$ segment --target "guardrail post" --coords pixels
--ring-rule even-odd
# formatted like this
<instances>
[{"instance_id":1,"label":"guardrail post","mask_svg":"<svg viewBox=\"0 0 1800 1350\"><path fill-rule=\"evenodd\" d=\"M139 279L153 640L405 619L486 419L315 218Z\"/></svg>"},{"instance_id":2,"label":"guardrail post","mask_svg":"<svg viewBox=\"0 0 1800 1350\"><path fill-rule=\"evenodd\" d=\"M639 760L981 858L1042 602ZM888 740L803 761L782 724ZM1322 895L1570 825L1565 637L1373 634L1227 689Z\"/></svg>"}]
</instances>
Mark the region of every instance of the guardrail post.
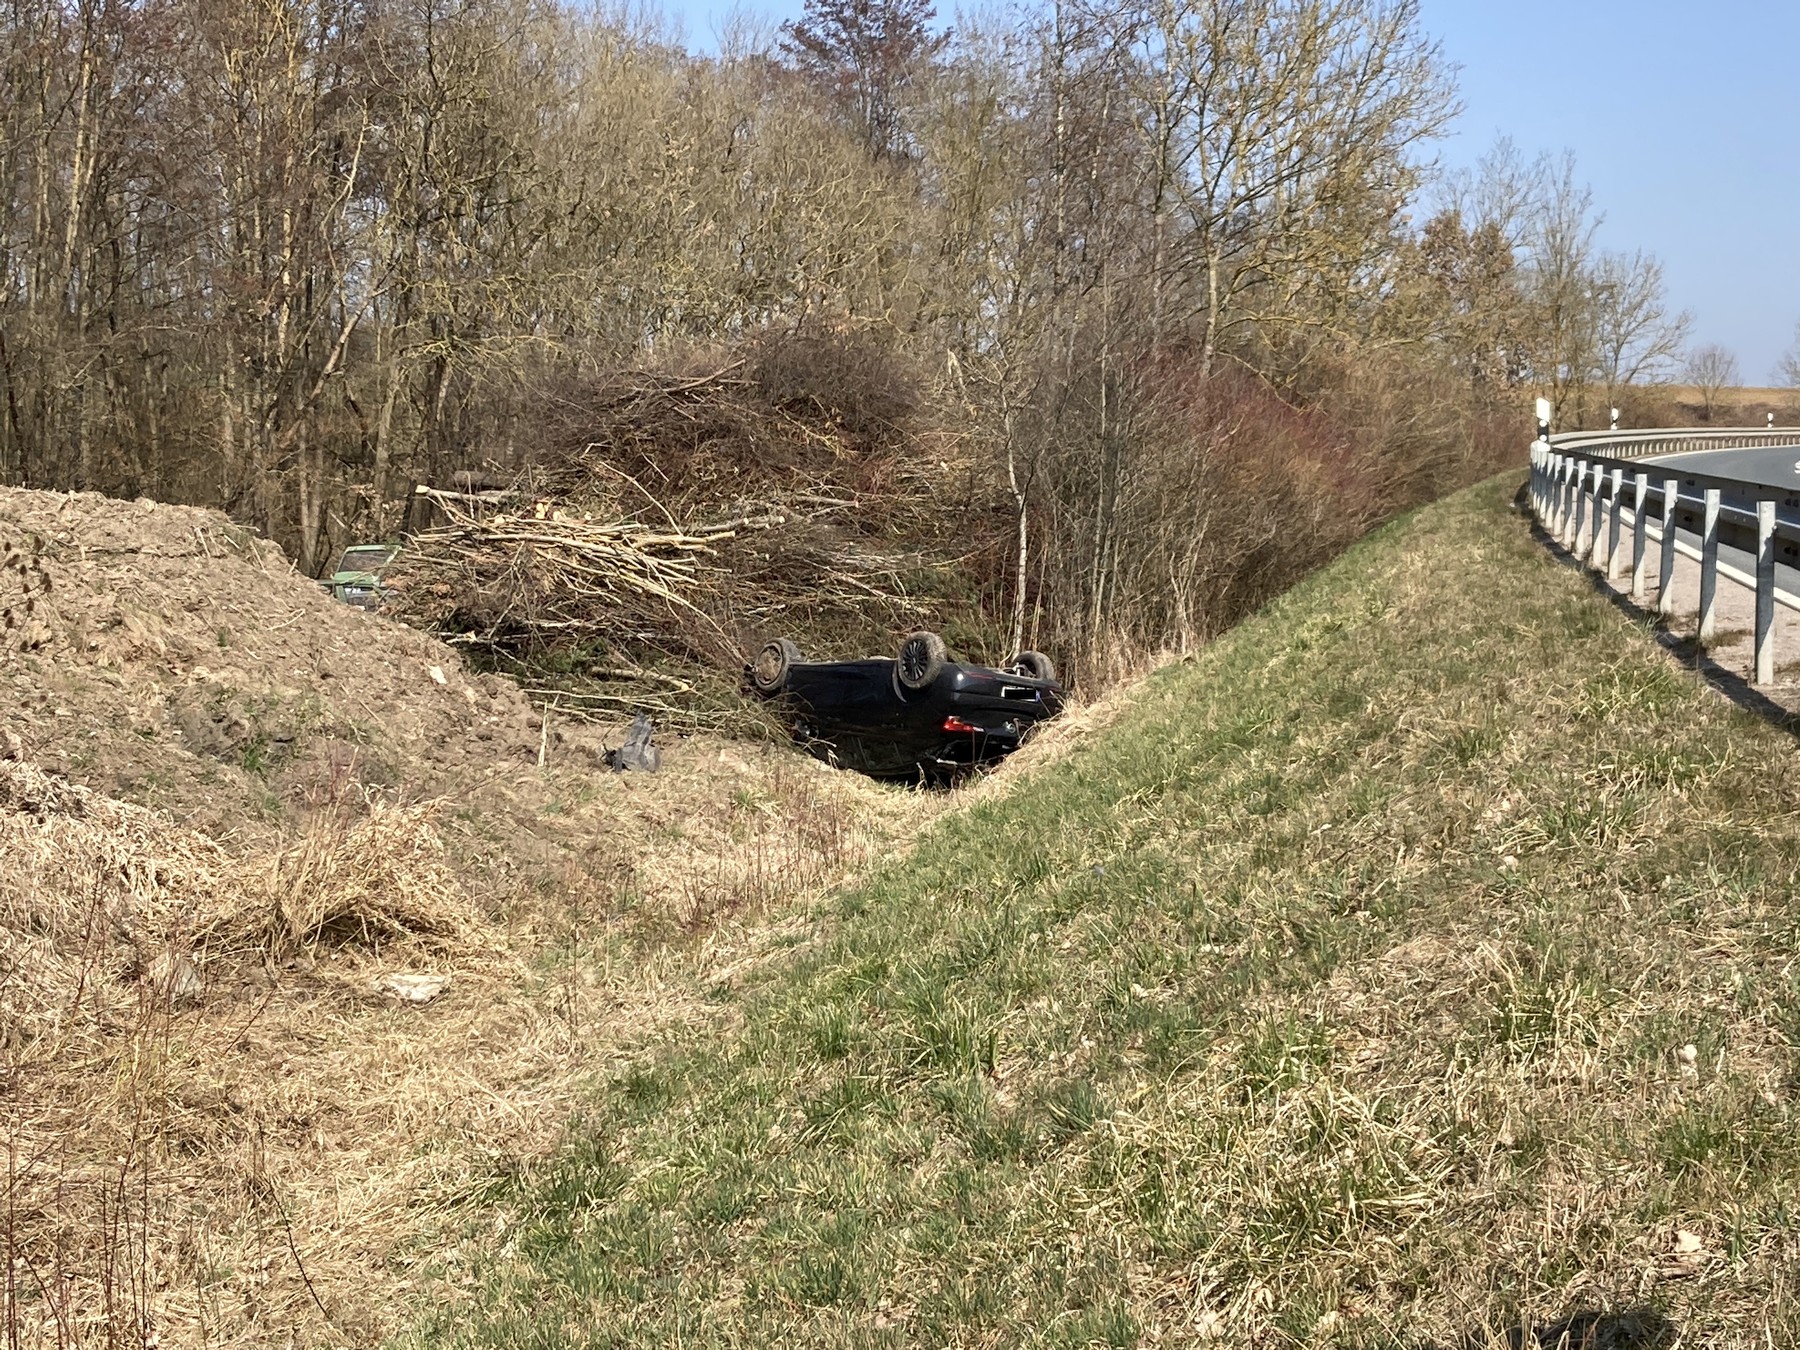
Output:
<instances>
[{"instance_id":1,"label":"guardrail post","mask_svg":"<svg viewBox=\"0 0 1800 1350\"><path fill-rule=\"evenodd\" d=\"M1604 527L1599 521L1606 508L1606 470L1595 464L1588 472L1588 537L1580 542L1580 560L1594 569L1600 568L1600 541L1604 536Z\"/></svg>"},{"instance_id":2,"label":"guardrail post","mask_svg":"<svg viewBox=\"0 0 1800 1350\"><path fill-rule=\"evenodd\" d=\"M1721 492L1719 488L1705 488L1703 501L1702 553L1698 642L1703 648L1710 644L1716 631L1716 603L1719 541L1718 532Z\"/></svg>"},{"instance_id":3,"label":"guardrail post","mask_svg":"<svg viewBox=\"0 0 1800 1350\"><path fill-rule=\"evenodd\" d=\"M1577 460L1572 485L1572 509L1564 544L1571 553L1579 556L1579 540L1584 528L1586 495L1585 490L1588 466L1585 461Z\"/></svg>"},{"instance_id":4,"label":"guardrail post","mask_svg":"<svg viewBox=\"0 0 1800 1350\"><path fill-rule=\"evenodd\" d=\"M1589 499L1587 507L1589 529L1586 541L1578 541L1579 549L1578 556L1593 570L1601 567L1602 524L1601 517L1603 502L1602 495L1604 474L1600 466L1596 464L1591 466L1589 478Z\"/></svg>"},{"instance_id":5,"label":"guardrail post","mask_svg":"<svg viewBox=\"0 0 1800 1350\"><path fill-rule=\"evenodd\" d=\"M1759 500L1757 504L1757 527L1754 682L1760 686L1773 682L1774 672L1773 632L1775 615L1776 550L1775 545L1776 504L1773 500Z\"/></svg>"},{"instance_id":6,"label":"guardrail post","mask_svg":"<svg viewBox=\"0 0 1800 1350\"><path fill-rule=\"evenodd\" d=\"M1569 503L1570 483L1573 471L1573 462L1569 455L1557 455L1556 472L1554 480L1554 499L1552 505L1552 537L1560 542L1566 532L1569 518Z\"/></svg>"},{"instance_id":7,"label":"guardrail post","mask_svg":"<svg viewBox=\"0 0 1800 1350\"><path fill-rule=\"evenodd\" d=\"M1634 508L1631 586L1631 598L1636 603L1642 603L1645 589L1645 572L1647 541L1646 503L1648 491L1648 473L1639 471L1634 474Z\"/></svg>"},{"instance_id":8,"label":"guardrail post","mask_svg":"<svg viewBox=\"0 0 1800 1350\"><path fill-rule=\"evenodd\" d=\"M1612 502L1610 515L1606 564L1606 575L1608 580L1617 579L1620 569L1621 518L1623 507L1623 469L1615 466L1611 472L1611 490Z\"/></svg>"},{"instance_id":9,"label":"guardrail post","mask_svg":"<svg viewBox=\"0 0 1800 1350\"><path fill-rule=\"evenodd\" d=\"M1679 479L1667 478L1662 482L1662 531L1659 574L1658 615L1666 617L1672 615L1674 606L1674 579L1677 529L1676 514L1679 503Z\"/></svg>"}]
</instances>

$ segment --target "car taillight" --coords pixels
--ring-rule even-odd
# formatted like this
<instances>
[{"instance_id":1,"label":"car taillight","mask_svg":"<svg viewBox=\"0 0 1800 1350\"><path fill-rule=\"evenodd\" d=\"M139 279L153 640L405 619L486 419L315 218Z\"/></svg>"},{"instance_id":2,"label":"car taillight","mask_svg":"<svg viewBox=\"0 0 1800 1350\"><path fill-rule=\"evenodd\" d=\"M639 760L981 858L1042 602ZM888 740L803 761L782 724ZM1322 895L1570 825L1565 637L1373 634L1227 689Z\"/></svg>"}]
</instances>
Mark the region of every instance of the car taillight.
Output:
<instances>
[{"instance_id":1,"label":"car taillight","mask_svg":"<svg viewBox=\"0 0 1800 1350\"><path fill-rule=\"evenodd\" d=\"M946 718L942 726L942 730L948 733L978 733L983 729L956 716L952 715Z\"/></svg>"}]
</instances>

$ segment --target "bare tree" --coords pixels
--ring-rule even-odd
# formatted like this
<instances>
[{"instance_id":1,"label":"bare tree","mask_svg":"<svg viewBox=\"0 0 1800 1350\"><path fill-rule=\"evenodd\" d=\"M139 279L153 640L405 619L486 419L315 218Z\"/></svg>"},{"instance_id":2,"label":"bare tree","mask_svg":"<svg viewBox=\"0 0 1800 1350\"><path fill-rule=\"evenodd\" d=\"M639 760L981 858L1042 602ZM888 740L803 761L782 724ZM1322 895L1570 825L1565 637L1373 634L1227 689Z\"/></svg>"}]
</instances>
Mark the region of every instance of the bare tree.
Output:
<instances>
[{"instance_id":1,"label":"bare tree","mask_svg":"<svg viewBox=\"0 0 1800 1350\"><path fill-rule=\"evenodd\" d=\"M1779 358L1774 373L1774 378L1782 384L1792 388L1800 388L1800 325L1796 325L1794 342Z\"/></svg>"},{"instance_id":2,"label":"bare tree","mask_svg":"<svg viewBox=\"0 0 1800 1350\"><path fill-rule=\"evenodd\" d=\"M1680 357L1693 319L1686 311L1670 314L1665 294L1661 263L1652 255L1638 252L1630 254L1603 253L1593 271L1592 286L1596 372L1609 406L1616 403L1620 388L1658 377L1668 371Z\"/></svg>"},{"instance_id":3,"label":"bare tree","mask_svg":"<svg viewBox=\"0 0 1800 1350\"><path fill-rule=\"evenodd\" d=\"M1686 381L1694 386L1701 397L1703 419L1711 421L1722 391L1738 386L1740 382L1739 366L1735 355L1720 344L1706 344L1694 350L1688 355L1683 371Z\"/></svg>"},{"instance_id":4,"label":"bare tree","mask_svg":"<svg viewBox=\"0 0 1800 1350\"><path fill-rule=\"evenodd\" d=\"M1565 154L1560 160L1541 159L1533 167L1534 189L1526 214L1524 236L1526 290L1534 348L1532 365L1539 380L1548 388L1555 417L1580 416L1583 398L1595 364L1598 325L1593 303L1592 267L1595 233L1602 219L1594 212L1591 189L1576 180L1573 156Z\"/></svg>"},{"instance_id":5,"label":"bare tree","mask_svg":"<svg viewBox=\"0 0 1800 1350\"><path fill-rule=\"evenodd\" d=\"M1420 31L1415 0L1379 5L1356 0L1151 0L1142 7L1116 10L1118 29L1134 55L1134 93L1149 155L1150 197L1170 213L1167 247L1158 246L1155 307L1183 311L1197 322L1204 364L1246 327L1316 323L1391 237L1391 227L1418 179L1412 149L1438 133L1456 109L1438 47Z\"/></svg>"},{"instance_id":6,"label":"bare tree","mask_svg":"<svg viewBox=\"0 0 1800 1350\"><path fill-rule=\"evenodd\" d=\"M930 31L936 11L930 0L807 0L802 18L784 27L783 50L799 71L822 84L844 109L872 158L888 158L904 149L903 102L909 87L946 43L948 36Z\"/></svg>"},{"instance_id":7,"label":"bare tree","mask_svg":"<svg viewBox=\"0 0 1800 1350\"><path fill-rule=\"evenodd\" d=\"M1490 218L1468 227L1459 209L1452 207L1432 217L1396 258L1394 300L1383 320L1393 326L1393 341L1429 341L1436 344L1448 366L1477 391L1492 393L1509 389L1524 379L1529 365L1530 342L1515 250L1506 240L1500 223Z\"/></svg>"}]
</instances>

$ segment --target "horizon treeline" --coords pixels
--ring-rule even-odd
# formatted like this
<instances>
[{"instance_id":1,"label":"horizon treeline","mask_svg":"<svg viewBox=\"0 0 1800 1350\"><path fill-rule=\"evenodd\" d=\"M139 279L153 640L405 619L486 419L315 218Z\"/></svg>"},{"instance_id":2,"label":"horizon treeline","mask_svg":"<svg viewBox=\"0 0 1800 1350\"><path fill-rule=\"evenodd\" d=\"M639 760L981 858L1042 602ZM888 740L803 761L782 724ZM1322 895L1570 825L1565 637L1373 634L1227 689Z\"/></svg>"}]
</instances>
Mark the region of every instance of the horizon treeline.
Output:
<instances>
[{"instance_id":1,"label":"horizon treeline","mask_svg":"<svg viewBox=\"0 0 1800 1350\"><path fill-rule=\"evenodd\" d=\"M936 455L951 438L986 486L983 601L1011 643L1056 640L1091 657L1204 637L1381 518L1517 456L1530 391L1548 390L1564 423L1591 418L1678 355L1686 317L1667 313L1657 261L1597 250L1594 207L1568 161L1530 160L1503 143L1474 174L1437 175L1433 149L1457 109L1451 71L1410 0L1152 0L1022 7L940 26L924 0L812 0L796 25L728 32L718 53L690 52L643 12L511 0L8 0L0 20L0 482L217 505L278 539L310 573L344 545L419 524L411 489L481 465L519 466L534 454L534 408L573 380L725 353L776 333L851 335L915 384Z\"/></svg>"}]
</instances>

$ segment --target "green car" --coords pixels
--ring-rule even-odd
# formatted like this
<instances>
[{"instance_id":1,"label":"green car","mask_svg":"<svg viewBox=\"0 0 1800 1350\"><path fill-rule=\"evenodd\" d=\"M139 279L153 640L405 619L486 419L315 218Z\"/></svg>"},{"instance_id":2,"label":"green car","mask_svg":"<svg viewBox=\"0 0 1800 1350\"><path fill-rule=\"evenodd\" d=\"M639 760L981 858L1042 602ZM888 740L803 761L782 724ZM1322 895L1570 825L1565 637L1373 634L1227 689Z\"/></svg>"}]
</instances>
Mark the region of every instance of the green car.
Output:
<instances>
[{"instance_id":1,"label":"green car","mask_svg":"<svg viewBox=\"0 0 1800 1350\"><path fill-rule=\"evenodd\" d=\"M380 585L381 574L394 560L400 550L399 544L370 544L351 546L345 550L333 575L320 583L327 593L343 603L369 610L377 609L389 592Z\"/></svg>"}]
</instances>

